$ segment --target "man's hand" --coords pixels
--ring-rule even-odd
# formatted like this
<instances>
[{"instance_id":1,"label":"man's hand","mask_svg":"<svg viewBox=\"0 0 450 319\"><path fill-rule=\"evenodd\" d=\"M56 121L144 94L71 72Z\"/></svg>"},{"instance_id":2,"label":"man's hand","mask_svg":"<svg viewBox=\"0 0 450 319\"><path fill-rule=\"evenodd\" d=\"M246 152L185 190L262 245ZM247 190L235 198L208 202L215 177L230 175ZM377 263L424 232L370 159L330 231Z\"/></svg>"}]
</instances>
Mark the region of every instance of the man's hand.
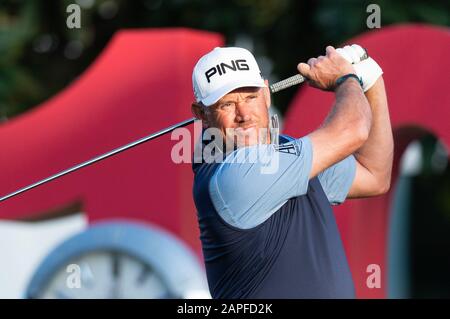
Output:
<instances>
[{"instance_id":1,"label":"man's hand","mask_svg":"<svg viewBox=\"0 0 450 319\"><path fill-rule=\"evenodd\" d=\"M309 80L310 85L320 89L329 91L334 89L338 78L349 73L356 73L352 65L344 58L331 46L327 46L326 51L326 56L320 56L317 58L312 58L308 60L308 63L300 63L297 67L299 72Z\"/></svg>"},{"instance_id":2,"label":"man's hand","mask_svg":"<svg viewBox=\"0 0 450 319\"><path fill-rule=\"evenodd\" d=\"M313 158L309 177L312 178L331 166L352 154L366 142L371 125L372 117L369 104L359 84L355 79L346 81L335 88L337 79L342 76L351 73L355 73L353 66L341 56L337 52L333 47L328 46L326 50L326 57L319 57L316 59L309 59L308 64L300 63L298 66L299 71L310 80L310 84L320 89L327 90L335 89L335 93L335 101L332 109L323 123L319 128L308 135L312 144L313 152Z\"/></svg>"},{"instance_id":3,"label":"man's hand","mask_svg":"<svg viewBox=\"0 0 450 319\"><path fill-rule=\"evenodd\" d=\"M337 52L349 62L354 64L354 69L359 78L362 80L364 92L368 91L375 83L378 78L383 74L381 67L370 57L360 62L360 57L364 51L364 49L358 45L354 44L350 46L348 45L342 48L335 49Z\"/></svg>"}]
</instances>

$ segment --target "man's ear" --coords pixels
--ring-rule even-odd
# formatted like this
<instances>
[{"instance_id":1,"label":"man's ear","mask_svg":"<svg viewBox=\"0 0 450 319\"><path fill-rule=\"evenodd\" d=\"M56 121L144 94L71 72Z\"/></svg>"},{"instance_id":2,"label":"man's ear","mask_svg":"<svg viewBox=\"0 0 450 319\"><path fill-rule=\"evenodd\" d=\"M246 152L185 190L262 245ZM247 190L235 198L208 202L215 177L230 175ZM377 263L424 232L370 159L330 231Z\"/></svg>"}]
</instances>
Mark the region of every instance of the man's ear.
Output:
<instances>
[{"instance_id":1,"label":"man's ear","mask_svg":"<svg viewBox=\"0 0 450 319\"><path fill-rule=\"evenodd\" d=\"M266 87L262 89L264 89L264 96L267 108L268 110L270 107L271 103L271 99L269 85L267 78L266 80L264 80Z\"/></svg>"},{"instance_id":2,"label":"man's ear","mask_svg":"<svg viewBox=\"0 0 450 319\"><path fill-rule=\"evenodd\" d=\"M207 126L208 120L207 122L207 117L205 113L204 106L201 105L195 102L193 102L191 106L191 110L193 115L198 119L202 121L204 126Z\"/></svg>"}]
</instances>

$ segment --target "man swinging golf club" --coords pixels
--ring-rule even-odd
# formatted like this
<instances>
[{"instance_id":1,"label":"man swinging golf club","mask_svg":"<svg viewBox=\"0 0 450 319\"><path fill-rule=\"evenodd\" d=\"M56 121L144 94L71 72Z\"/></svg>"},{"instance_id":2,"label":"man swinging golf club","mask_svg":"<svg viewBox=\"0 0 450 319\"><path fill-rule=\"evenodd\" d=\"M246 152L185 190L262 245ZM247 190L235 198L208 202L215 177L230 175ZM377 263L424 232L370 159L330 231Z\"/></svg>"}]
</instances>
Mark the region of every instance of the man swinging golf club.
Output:
<instances>
[{"instance_id":1,"label":"man swinging golf club","mask_svg":"<svg viewBox=\"0 0 450 319\"><path fill-rule=\"evenodd\" d=\"M197 211L209 289L213 298L353 298L355 294L351 275L331 206L342 203L346 199L381 195L389 190L393 153L393 141L386 96L381 69L373 59L360 60L363 49L356 44L339 49L328 46L325 54L298 65L298 70L315 88L335 92L335 101L321 127L306 136L295 138L284 135L277 136L276 130L269 130L270 94L267 81L262 78L256 61L250 52L241 48L216 48L201 58L193 69L193 84L196 101L192 105L192 112L202 121L204 129L213 128L220 132L223 144L234 143L232 149L218 147L223 153L219 160L194 163L193 168L195 174L193 193ZM246 161L251 153L257 150L264 155L265 161ZM262 170L272 162L277 161L276 169L267 174Z\"/></svg>"}]
</instances>

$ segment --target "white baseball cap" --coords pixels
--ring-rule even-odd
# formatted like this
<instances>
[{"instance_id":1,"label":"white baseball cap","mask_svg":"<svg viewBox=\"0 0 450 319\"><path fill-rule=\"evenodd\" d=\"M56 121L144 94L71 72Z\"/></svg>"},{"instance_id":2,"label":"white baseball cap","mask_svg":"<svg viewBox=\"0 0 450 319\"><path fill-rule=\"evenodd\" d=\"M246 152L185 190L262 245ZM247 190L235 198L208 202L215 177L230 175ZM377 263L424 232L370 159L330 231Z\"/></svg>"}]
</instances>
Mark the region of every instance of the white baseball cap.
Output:
<instances>
[{"instance_id":1,"label":"white baseball cap","mask_svg":"<svg viewBox=\"0 0 450 319\"><path fill-rule=\"evenodd\" d=\"M226 94L240 87L266 87L258 65L252 53L246 49L235 47L217 47L205 55L198 61L193 71L192 78L194 94L197 102L209 106L215 103Z\"/></svg>"}]
</instances>

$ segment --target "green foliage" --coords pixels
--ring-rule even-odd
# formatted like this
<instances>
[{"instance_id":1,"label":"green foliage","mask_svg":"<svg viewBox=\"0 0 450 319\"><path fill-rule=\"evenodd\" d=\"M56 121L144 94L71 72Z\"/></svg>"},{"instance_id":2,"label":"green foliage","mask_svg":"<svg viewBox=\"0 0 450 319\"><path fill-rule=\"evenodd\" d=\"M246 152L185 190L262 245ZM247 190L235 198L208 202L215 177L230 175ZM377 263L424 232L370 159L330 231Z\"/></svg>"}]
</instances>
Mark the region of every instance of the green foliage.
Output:
<instances>
[{"instance_id":1,"label":"green foliage","mask_svg":"<svg viewBox=\"0 0 450 319\"><path fill-rule=\"evenodd\" d=\"M9 118L33 107L61 90L86 68L102 50L116 30L127 28L175 27L180 26L219 32L225 35L228 45L242 45L251 48L262 64L264 74L271 81L295 74L297 63L322 52L327 43L337 45L343 41L367 30L366 21L368 14L366 10L367 5L376 1L288 0L243 0L223 1L187 0L138 0L134 1L114 0L62 0L58 1L18 0L0 1L0 119ZM406 22L420 22L449 26L449 9L446 1L399 1L377 0L377 4L381 7L382 26ZM66 24L66 7L72 3L80 3L82 15L82 29L67 29ZM281 111L285 110L296 89L289 89L274 97L275 104Z\"/></svg>"}]
</instances>

